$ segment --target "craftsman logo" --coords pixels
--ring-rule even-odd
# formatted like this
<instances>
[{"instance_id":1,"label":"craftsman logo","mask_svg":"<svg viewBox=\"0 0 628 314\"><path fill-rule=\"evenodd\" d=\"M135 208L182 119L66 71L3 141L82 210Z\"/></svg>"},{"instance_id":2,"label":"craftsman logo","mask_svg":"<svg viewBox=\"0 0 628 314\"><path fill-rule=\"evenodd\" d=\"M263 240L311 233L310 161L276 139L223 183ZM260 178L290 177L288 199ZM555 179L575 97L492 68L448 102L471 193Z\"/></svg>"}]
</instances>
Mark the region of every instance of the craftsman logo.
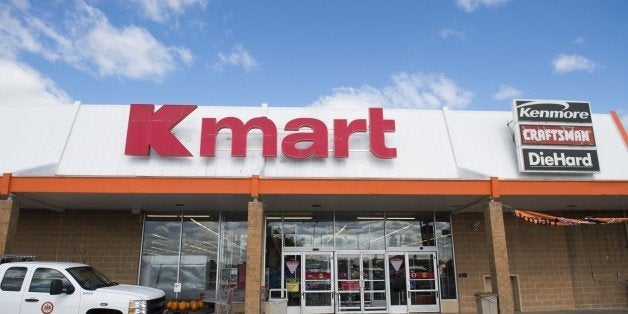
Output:
<instances>
[{"instance_id":1,"label":"craftsman logo","mask_svg":"<svg viewBox=\"0 0 628 314\"><path fill-rule=\"evenodd\" d=\"M583 123L592 123L589 103L585 102L548 101L514 100L514 108L516 121L552 122Z\"/></svg>"},{"instance_id":2,"label":"craftsman logo","mask_svg":"<svg viewBox=\"0 0 628 314\"><path fill-rule=\"evenodd\" d=\"M153 104L132 104L130 108L125 151L126 156L149 156L151 147L159 156L175 156L186 157L193 155L171 131L179 123L198 107L194 105L165 105L156 110ZM236 117L225 117L219 120L215 118L202 118L199 153L203 157L214 157L216 152L217 138L219 132L224 129L229 129L232 135L231 157L245 157L247 148L247 135L253 129L258 129L262 134L262 157L278 157L278 130L274 122L266 117L255 117L245 122ZM395 132L395 121L383 118L383 108L368 108L368 119L358 119L351 121L340 119L333 119L333 158L349 158L349 137L355 133L368 133L371 153L376 157L384 159L396 158L397 154L396 148L387 147L385 143L385 133ZM284 136L281 142L281 150L286 157L300 159L311 157L318 158L327 158L329 154L328 127L323 121L313 118L295 118L286 123L284 131L294 132Z\"/></svg>"},{"instance_id":3,"label":"craftsman logo","mask_svg":"<svg viewBox=\"0 0 628 314\"><path fill-rule=\"evenodd\" d=\"M542 125L520 124L519 128L521 140L521 144L526 145L551 145L574 146L595 146L595 139L592 126L580 126L558 125Z\"/></svg>"},{"instance_id":4,"label":"craftsman logo","mask_svg":"<svg viewBox=\"0 0 628 314\"><path fill-rule=\"evenodd\" d=\"M532 148L528 149L522 149L524 169L528 171L545 171L550 170L576 172L598 172L600 169L596 150L557 149L536 149Z\"/></svg>"}]
</instances>

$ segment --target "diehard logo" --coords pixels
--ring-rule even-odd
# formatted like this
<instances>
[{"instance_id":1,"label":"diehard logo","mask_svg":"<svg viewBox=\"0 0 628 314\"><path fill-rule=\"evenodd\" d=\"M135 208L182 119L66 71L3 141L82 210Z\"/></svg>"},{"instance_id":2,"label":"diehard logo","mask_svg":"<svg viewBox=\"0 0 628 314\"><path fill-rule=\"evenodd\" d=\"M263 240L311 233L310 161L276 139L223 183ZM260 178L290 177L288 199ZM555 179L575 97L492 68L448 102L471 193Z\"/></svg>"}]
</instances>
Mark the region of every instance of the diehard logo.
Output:
<instances>
[{"instance_id":1,"label":"diehard logo","mask_svg":"<svg viewBox=\"0 0 628 314\"><path fill-rule=\"evenodd\" d=\"M595 172L600 171L598 158L596 150L590 149L583 150L565 149L547 149L526 148L522 149L524 169L530 171L545 171L550 170L567 171L582 172L580 171Z\"/></svg>"}]
</instances>

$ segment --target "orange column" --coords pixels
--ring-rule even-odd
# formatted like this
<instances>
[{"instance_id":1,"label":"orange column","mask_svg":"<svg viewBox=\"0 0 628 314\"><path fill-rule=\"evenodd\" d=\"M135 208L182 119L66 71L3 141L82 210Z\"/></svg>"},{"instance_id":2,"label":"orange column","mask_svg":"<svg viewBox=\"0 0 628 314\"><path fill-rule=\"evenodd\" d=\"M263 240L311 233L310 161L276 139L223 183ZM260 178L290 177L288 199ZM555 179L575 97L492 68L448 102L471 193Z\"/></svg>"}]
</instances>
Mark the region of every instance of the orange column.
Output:
<instances>
[{"instance_id":1,"label":"orange column","mask_svg":"<svg viewBox=\"0 0 628 314\"><path fill-rule=\"evenodd\" d=\"M484 216L486 229L487 241L489 245L490 270L492 287L492 292L498 294L499 314L509 314L514 313L514 306L512 296L512 288L510 280L510 276L507 246L503 216L502 204L492 201L484 205Z\"/></svg>"},{"instance_id":2,"label":"orange column","mask_svg":"<svg viewBox=\"0 0 628 314\"><path fill-rule=\"evenodd\" d=\"M261 313L262 289L262 281L263 275L262 263L264 256L263 246L264 224L264 218L263 203L256 201L248 202L248 218L246 270L245 303L245 314Z\"/></svg>"}]
</instances>

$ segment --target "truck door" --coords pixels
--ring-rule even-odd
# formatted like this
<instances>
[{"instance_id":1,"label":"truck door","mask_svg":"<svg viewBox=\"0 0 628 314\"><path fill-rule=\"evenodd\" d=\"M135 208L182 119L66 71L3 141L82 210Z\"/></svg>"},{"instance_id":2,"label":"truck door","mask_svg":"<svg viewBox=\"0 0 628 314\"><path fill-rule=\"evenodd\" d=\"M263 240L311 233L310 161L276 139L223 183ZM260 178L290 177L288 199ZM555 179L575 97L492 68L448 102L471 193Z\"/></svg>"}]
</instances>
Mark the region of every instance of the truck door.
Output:
<instances>
[{"instance_id":1,"label":"truck door","mask_svg":"<svg viewBox=\"0 0 628 314\"><path fill-rule=\"evenodd\" d=\"M5 272L0 283L0 304L2 304L2 311L8 313L20 313L20 306L22 298L22 290L27 272L27 267L10 267Z\"/></svg>"},{"instance_id":2,"label":"truck door","mask_svg":"<svg viewBox=\"0 0 628 314\"><path fill-rule=\"evenodd\" d=\"M64 274L57 270L49 268L40 267L34 270L32 278L28 287L22 295L21 304L21 309L20 314L41 314L62 313L78 313L80 305L80 290L76 289L64 275ZM52 279L60 279L63 283L64 288L62 293L58 295L50 295L50 287ZM68 294L68 291L73 292Z\"/></svg>"}]
</instances>

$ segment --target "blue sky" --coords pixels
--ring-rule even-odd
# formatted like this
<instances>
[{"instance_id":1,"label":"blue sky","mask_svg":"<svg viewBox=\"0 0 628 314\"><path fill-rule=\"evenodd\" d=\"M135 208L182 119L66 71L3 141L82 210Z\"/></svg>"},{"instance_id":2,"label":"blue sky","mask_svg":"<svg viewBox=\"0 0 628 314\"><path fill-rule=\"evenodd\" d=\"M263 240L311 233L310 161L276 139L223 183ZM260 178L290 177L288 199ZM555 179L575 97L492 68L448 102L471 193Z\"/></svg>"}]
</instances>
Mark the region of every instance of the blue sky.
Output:
<instances>
[{"instance_id":1,"label":"blue sky","mask_svg":"<svg viewBox=\"0 0 628 314\"><path fill-rule=\"evenodd\" d=\"M625 124L628 111L628 1L455 0L411 1L303 1L111 0L49 1L5 0L0 5L0 105L71 103L77 99L86 104L173 103L255 106L265 102L272 106L361 107L379 105L390 108L442 108L473 110L510 110L511 98L589 100L594 112L603 113L617 109Z\"/></svg>"}]
</instances>

